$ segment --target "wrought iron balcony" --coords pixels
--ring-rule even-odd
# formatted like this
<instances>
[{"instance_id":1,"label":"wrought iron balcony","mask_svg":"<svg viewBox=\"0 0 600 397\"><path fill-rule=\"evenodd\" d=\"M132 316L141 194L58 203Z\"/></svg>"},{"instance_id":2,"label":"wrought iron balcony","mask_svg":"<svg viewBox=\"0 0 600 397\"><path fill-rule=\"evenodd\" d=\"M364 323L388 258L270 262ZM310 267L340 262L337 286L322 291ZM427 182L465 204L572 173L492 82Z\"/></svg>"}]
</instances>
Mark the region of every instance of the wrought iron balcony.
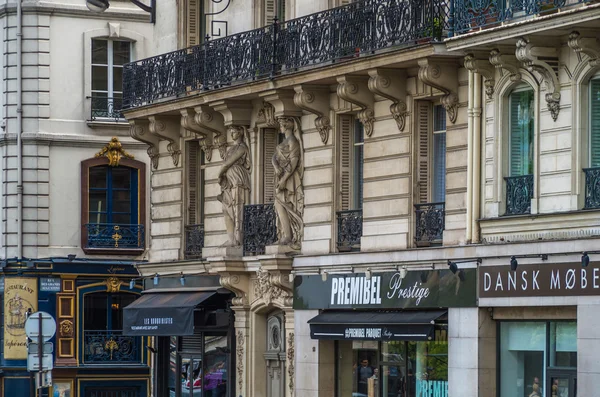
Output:
<instances>
[{"instance_id":1,"label":"wrought iron balcony","mask_svg":"<svg viewBox=\"0 0 600 397\"><path fill-rule=\"evenodd\" d=\"M525 176L505 177L506 185L506 210L505 215L512 215L529 214L531 211L531 200L533 196L533 175L523 175Z\"/></svg>"},{"instance_id":2,"label":"wrought iron balcony","mask_svg":"<svg viewBox=\"0 0 600 397\"><path fill-rule=\"evenodd\" d=\"M120 330L106 331L86 331L84 333L84 352L83 359L85 364L108 364L123 363L130 364L141 363L141 337L124 336Z\"/></svg>"},{"instance_id":3,"label":"wrought iron balcony","mask_svg":"<svg viewBox=\"0 0 600 397\"><path fill-rule=\"evenodd\" d=\"M91 98L91 121L106 120L106 119L113 120L116 122L120 121L125 122L125 118L121 112L123 101L122 97L115 97L99 96L94 94Z\"/></svg>"},{"instance_id":4,"label":"wrought iron balcony","mask_svg":"<svg viewBox=\"0 0 600 397\"><path fill-rule=\"evenodd\" d=\"M200 258L202 254L202 249L204 245L204 224L197 224L195 225L185 225L185 250L184 254L186 259L196 258Z\"/></svg>"},{"instance_id":5,"label":"wrought iron balcony","mask_svg":"<svg viewBox=\"0 0 600 397\"><path fill-rule=\"evenodd\" d=\"M445 202L438 202L434 203L415 204L415 222L416 226L415 235L415 242L417 246L422 246L441 245L443 240L443 232L445 228Z\"/></svg>"},{"instance_id":6,"label":"wrought iron balcony","mask_svg":"<svg viewBox=\"0 0 600 397\"><path fill-rule=\"evenodd\" d=\"M124 66L124 108L132 108L150 104L158 100L182 95L199 90L209 90L260 79L271 78L281 74L293 73L308 67L346 61L359 57L370 55L394 47L406 47L441 38L448 29L448 2L439 0L360 0L344 6L309 15L257 29L232 35L196 46L129 63Z\"/></svg>"},{"instance_id":7,"label":"wrought iron balcony","mask_svg":"<svg viewBox=\"0 0 600 397\"><path fill-rule=\"evenodd\" d=\"M144 225L128 224L86 224L85 226L87 233L87 243L85 248L116 249L143 249L145 245L145 240Z\"/></svg>"},{"instance_id":8,"label":"wrought iron balcony","mask_svg":"<svg viewBox=\"0 0 600 397\"><path fill-rule=\"evenodd\" d=\"M512 22L520 21L541 15L545 15L557 12L558 10L583 4L590 0L479 0L451 0L450 13L450 34L461 34L482 28L497 26L503 22Z\"/></svg>"},{"instance_id":9,"label":"wrought iron balcony","mask_svg":"<svg viewBox=\"0 0 600 397\"><path fill-rule=\"evenodd\" d=\"M339 251L343 251L360 250L360 242L362 235L362 210L348 210L346 211L338 211L337 214L338 227L337 232L337 247Z\"/></svg>"},{"instance_id":10,"label":"wrought iron balcony","mask_svg":"<svg viewBox=\"0 0 600 397\"><path fill-rule=\"evenodd\" d=\"M250 256L265 254L265 246L273 244L277 241L277 230L275 209L273 204L260 204L258 205L247 205L244 207L243 230L243 256Z\"/></svg>"},{"instance_id":11,"label":"wrought iron balcony","mask_svg":"<svg viewBox=\"0 0 600 397\"><path fill-rule=\"evenodd\" d=\"M600 167L593 168L587 168L583 169L585 176L585 209L596 209L600 208Z\"/></svg>"}]
</instances>

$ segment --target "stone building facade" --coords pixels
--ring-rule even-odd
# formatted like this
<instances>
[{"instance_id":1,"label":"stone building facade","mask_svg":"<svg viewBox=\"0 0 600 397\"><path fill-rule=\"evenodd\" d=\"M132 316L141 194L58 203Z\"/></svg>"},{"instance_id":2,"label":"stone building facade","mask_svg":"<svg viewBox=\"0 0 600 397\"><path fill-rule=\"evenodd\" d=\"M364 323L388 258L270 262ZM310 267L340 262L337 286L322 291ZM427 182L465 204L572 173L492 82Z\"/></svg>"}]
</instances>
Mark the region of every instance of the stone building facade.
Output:
<instances>
[{"instance_id":1,"label":"stone building facade","mask_svg":"<svg viewBox=\"0 0 600 397\"><path fill-rule=\"evenodd\" d=\"M598 306L596 247L598 236L597 144L600 122L598 74L597 4L585 2L475 5L456 0L448 3L379 1L335 2L323 0L307 1L207 2L203 19L197 20L182 10L199 6L191 0L179 4L179 50L127 65L124 75L126 113L133 137L147 145L151 163L151 243L148 263L138 265L144 278L219 277L219 284L231 293L226 394L233 396L489 396L524 396L593 395L598 371L593 312ZM183 385L158 385L155 394L184 395ZM178 356L186 360L185 334L180 334ZM169 288L169 294L191 293L187 288Z\"/></svg>"}]
</instances>

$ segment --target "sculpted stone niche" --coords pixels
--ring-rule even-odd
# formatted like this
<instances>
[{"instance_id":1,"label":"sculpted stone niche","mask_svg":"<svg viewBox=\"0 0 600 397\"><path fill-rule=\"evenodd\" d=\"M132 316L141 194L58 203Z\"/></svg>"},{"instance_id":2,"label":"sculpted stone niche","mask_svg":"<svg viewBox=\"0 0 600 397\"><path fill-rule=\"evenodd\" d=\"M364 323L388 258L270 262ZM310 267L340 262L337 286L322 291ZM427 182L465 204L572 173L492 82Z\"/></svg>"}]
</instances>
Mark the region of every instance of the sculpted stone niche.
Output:
<instances>
[{"instance_id":1,"label":"sculpted stone niche","mask_svg":"<svg viewBox=\"0 0 600 397\"><path fill-rule=\"evenodd\" d=\"M275 172L275 208L277 219L277 232L278 240L277 245L284 245L296 250L300 249L303 232L303 212L304 208L303 175L304 170L303 157L303 146L299 119L293 117L277 117L280 127L280 133L285 135L284 139L276 148L272 161Z\"/></svg>"},{"instance_id":2,"label":"sculpted stone niche","mask_svg":"<svg viewBox=\"0 0 600 397\"><path fill-rule=\"evenodd\" d=\"M222 204L228 238L228 241L222 246L242 246L243 216L244 205L249 202L251 187L250 176L252 163L249 146L249 137L247 128L242 126L230 125L227 130L231 135L233 142L226 152L225 156L224 163L219 173L219 183L221 187L221 194L216 197Z\"/></svg>"}]
</instances>

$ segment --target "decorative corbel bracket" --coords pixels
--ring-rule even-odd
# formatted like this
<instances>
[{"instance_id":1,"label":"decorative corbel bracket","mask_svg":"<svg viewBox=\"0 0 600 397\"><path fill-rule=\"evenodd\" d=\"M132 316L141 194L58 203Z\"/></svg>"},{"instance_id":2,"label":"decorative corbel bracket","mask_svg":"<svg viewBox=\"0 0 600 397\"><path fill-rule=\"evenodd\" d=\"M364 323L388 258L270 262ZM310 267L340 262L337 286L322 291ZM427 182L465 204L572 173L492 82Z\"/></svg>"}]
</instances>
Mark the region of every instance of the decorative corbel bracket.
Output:
<instances>
[{"instance_id":1,"label":"decorative corbel bracket","mask_svg":"<svg viewBox=\"0 0 600 397\"><path fill-rule=\"evenodd\" d=\"M490 51L489 61L494 67L502 72L502 74L505 69L509 74L509 79L514 82L520 81L522 77L520 70L519 71L520 66L518 61L514 55L502 53L499 49L494 49Z\"/></svg>"},{"instance_id":2,"label":"decorative corbel bracket","mask_svg":"<svg viewBox=\"0 0 600 397\"><path fill-rule=\"evenodd\" d=\"M573 49L578 56L582 53L588 56L588 62L590 66L595 67L600 65L600 41L595 37L582 37L578 31L573 31L569 36L568 44L571 49Z\"/></svg>"},{"instance_id":3,"label":"decorative corbel bracket","mask_svg":"<svg viewBox=\"0 0 600 397\"><path fill-rule=\"evenodd\" d=\"M219 143L223 141L226 145L226 138L222 115L206 105L200 105L193 110L189 109L181 110L181 124L183 128L200 136L200 146L204 153L207 161L211 161L212 157L212 151L215 147L215 142Z\"/></svg>"},{"instance_id":4,"label":"decorative corbel bracket","mask_svg":"<svg viewBox=\"0 0 600 397\"><path fill-rule=\"evenodd\" d=\"M221 286L235 293L236 296L232 299L232 306L247 306L249 302L250 279L248 273L238 272L219 272Z\"/></svg>"},{"instance_id":5,"label":"decorative corbel bracket","mask_svg":"<svg viewBox=\"0 0 600 397\"><path fill-rule=\"evenodd\" d=\"M368 87L368 81L365 77L344 75L337 78L337 94L340 98L357 106L361 109L357 116L360 121L363 124L365 133L369 138L373 132L375 118L374 115L374 98Z\"/></svg>"},{"instance_id":6,"label":"decorative corbel bracket","mask_svg":"<svg viewBox=\"0 0 600 397\"><path fill-rule=\"evenodd\" d=\"M129 121L130 127L130 136L135 139L142 142L146 143L148 146L147 153L150 158L153 169L158 169L159 151L159 144L160 140L157 136L150 134L150 122L145 119L136 119Z\"/></svg>"},{"instance_id":7,"label":"decorative corbel bracket","mask_svg":"<svg viewBox=\"0 0 600 397\"><path fill-rule=\"evenodd\" d=\"M296 93L294 97L294 104L298 107L305 111L316 115L315 124L321 138L322 144L327 144L329 137L329 132L331 129L331 123L328 115L329 113L329 98L330 92L329 87L316 85L299 85L294 87Z\"/></svg>"},{"instance_id":8,"label":"decorative corbel bracket","mask_svg":"<svg viewBox=\"0 0 600 397\"><path fill-rule=\"evenodd\" d=\"M390 105L390 111L397 124L399 131L404 131L406 121L406 117L409 113L405 100L406 96L406 71L401 69L392 71L388 71L381 69L376 69L368 71L370 78L368 82L368 88L374 93L392 101L392 105Z\"/></svg>"},{"instance_id":9,"label":"decorative corbel bracket","mask_svg":"<svg viewBox=\"0 0 600 397\"><path fill-rule=\"evenodd\" d=\"M274 115L275 119L282 117L296 117L300 118L302 115L302 109L297 106L294 101L295 92L291 90L274 90L259 94L264 100L272 105L274 109Z\"/></svg>"},{"instance_id":10,"label":"decorative corbel bracket","mask_svg":"<svg viewBox=\"0 0 600 397\"><path fill-rule=\"evenodd\" d=\"M214 143L218 148L221 159L225 158L227 146L227 142L226 127L231 125L250 126L253 105L250 101L236 100L222 100L210 104L210 107L221 114L223 119L223 132L219 135L214 137Z\"/></svg>"},{"instance_id":11,"label":"decorative corbel bracket","mask_svg":"<svg viewBox=\"0 0 600 397\"><path fill-rule=\"evenodd\" d=\"M425 84L441 91L445 94L441 99L441 104L445 109L452 123L456 123L459 105L457 92L458 88L458 78L456 65L435 63L426 58L418 61L419 67L419 71L418 75L420 80Z\"/></svg>"},{"instance_id":12,"label":"decorative corbel bracket","mask_svg":"<svg viewBox=\"0 0 600 397\"><path fill-rule=\"evenodd\" d=\"M259 110L257 118L257 123L263 124L270 128L278 128L278 123L275 116L275 109L273 105L263 100L261 109Z\"/></svg>"},{"instance_id":13,"label":"decorative corbel bracket","mask_svg":"<svg viewBox=\"0 0 600 397\"><path fill-rule=\"evenodd\" d=\"M550 47L542 47L534 45L527 39L523 37L517 41L516 47L516 57L529 72L537 72L546 84L547 92L545 97L549 111L550 110L553 120L556 121L560 110L560 85L557 73L553 67L547 61L554 61L557 65L558 61L558 54L556 48Z\"/></svg>"},{"instance_id":14,"label":"decorative corbel bracket","mask_svg":"<svg viewBox=\"0 0 600 397\"><path fill-rule=\"evenodd\" d=\"M489 59L482 59L477 57L473 54L467 54L464 60L464 64L465 68L473 72L481 74L484 78L484 82L486 95L488 100L493 99L493 95L495 90L495 74L496 70L494 66L489 62Z\"/></svg>"},{"instance_id":15,"label":"decorative corbel bracket","mask_svg":"<svg viewBox=\"0 0 600 397\"><path fill-rule=\"evenodd\" d=\"M174 164L177 168L181 152L179 142L181 137L180 132L180 121L178 118L170 116L149 116L150 126L150 133L161 139L168 141L167 149L171 156Z\"/></svg>"}]
</instances>

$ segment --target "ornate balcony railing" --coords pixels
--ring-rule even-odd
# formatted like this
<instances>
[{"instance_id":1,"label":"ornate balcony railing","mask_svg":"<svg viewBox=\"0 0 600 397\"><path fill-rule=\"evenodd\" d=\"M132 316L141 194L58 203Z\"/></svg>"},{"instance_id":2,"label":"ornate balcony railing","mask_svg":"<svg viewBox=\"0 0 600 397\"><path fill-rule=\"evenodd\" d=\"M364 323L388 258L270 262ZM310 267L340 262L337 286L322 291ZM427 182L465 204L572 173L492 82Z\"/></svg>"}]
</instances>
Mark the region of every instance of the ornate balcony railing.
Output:
<instances>
[{"instance_id":1,"label":"ornate balcony railing","mask_svg":"<svg viewBox=\"0 0 600 397\"><path fill-rule=\"evenodd\" d=\"M119 97L110 97L93 95L90 99L91 101L91 121L96 121L99 119L111 119L115 121L126 121L121 111L123 104L123 99Z\"/></svg>"},{"instance_id":2,"label":"ornate balcony railing","mask_svg":"<svg viewBox=\"0 0 600 397\"><path fill-rule=\"evenodd\" d=\"M445 202L438 202L434 203L415 204L415 222L416 226L415 235L415 242L417 246L429 246L442 244L443 236L443 232L445 228Z\"/></svg>"},{"instance_id":3,"label":"ornate balcony railing","mask_svg":"<svg viewBox=\"0 0 600 397\"><path fill-rule=\"evenodd\" d=\"M600 167L593 168L587 168L583 169L585 176L585 209L596 209L600 208Z\"/></svg>"},{"instance_id":4,"label":"ornate balcony railing","mask_svg":"<svg viewBox=\"0 0 600 397\"><path fill-rule=\"evenodd\" d=\"M247 205L244 207L243 232L243 256L250 256L265 254L265 246L273 244L277 241L277 229L275 208L273 204L260 204L258 205Z\"/></svg>"},{"instance_id":5,"label":"ornate balcony railing","mask_svg":"<svg viewBox=\"0 0 600 397\"><path fill-rule=\"evenodd\" d=\"M337 247L339 251L360 250L360 243L362 235L362 210L348 210L346 211L338 211L337 214Z\"/></svg>"},{"instance_id":6,"label":"ornate balcony railing","mask_svg":"<svg viewBox=\"0 0 600 397\"><path fill-rule=\"evenodd\" d=\"M525 176L505 177L506 185L506 210L505 215L512 215L529 214L531 211L531 200L533 196L533 175L523 175Z\"/></svg>"},{"instance_id":7,"label":"ornate balcony railing","mask_svg":"<svg viewBox=\"0 0 600 397\"><path fill-rule=\"evenodd\" d=\"M128 224L86 224L87 238L87 243L85 248L119 249L143 249L145 245L145 240L144 225Z\"/></svg>"},{"instance_id":8,"label":"ornate balcony railing","mask_svg":"<svg viewBox=\"0 0 600 397\"><path fill-rule=\"evenodd\" d=\"M207 90L298 71L302 68L348 60L356 57L370 55L392 47L413 45L432 40L439 41L448 27L449 2L440 0L360 0L351 4L280 23L275 23L263 28L231 35L195 46L126 64L123 71L124 109L147 105L161 99L179 96L199 90Z\"/></svg>"},{"instance_id":9,"label":"ornate balcony railing","mask_svg":"<svg viewBox=\"0 0 600 397\"><path fill-rule=\"evenodd\" d=\"M195 258L201 257L202 253L202 249L204 245L204 224L197 224L195 225L185 225L185 249L184 254L186 259Z\"/></svg>"},{"instance_id":10,"label":"ornate balcony railing","mask_svg":"<svg viewBox=\"0 0 600 397\"><path fill-rule=\"evenodd\" d=\"M141 337L124 336L120 330L106 331L86 331L84 333L84 363L105 364L124 363L128 364L137 363L141 363Z\"/></svg>"},{"instance_id":11,"label":"ornate balcony railing","mask_svg":"<svg viewBox=\"0 0 600 397\"><path fill-rule=\"evenodd\" d=\"M481 28L497 26L503 22L519 21L536 16L554 13L561 9L578 5L588 2L590 0L451 0L450 23L450 34L461 34Z\"/></svg>"}]
</instances>

